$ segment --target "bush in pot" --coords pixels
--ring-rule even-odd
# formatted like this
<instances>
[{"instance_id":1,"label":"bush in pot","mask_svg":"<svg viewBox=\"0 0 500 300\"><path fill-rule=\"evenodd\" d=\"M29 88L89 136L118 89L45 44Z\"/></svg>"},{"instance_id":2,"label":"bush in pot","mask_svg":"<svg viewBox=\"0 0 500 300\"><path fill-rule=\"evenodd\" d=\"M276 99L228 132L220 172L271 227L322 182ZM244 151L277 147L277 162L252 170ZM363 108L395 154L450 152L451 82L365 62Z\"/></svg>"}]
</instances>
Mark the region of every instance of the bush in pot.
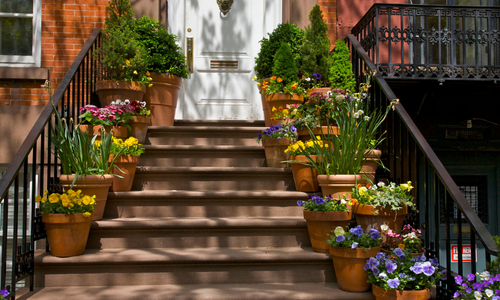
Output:
<instances>
[{"instance_id":1,"label":"bush in pot","mask_svg":"<svg viewBox=\"0 0 500 300\"><path fill-rule=\"evenodd\" d=\"M350 58L350 52L344 40L337 40L336 45L332 53L331 59L332 61L329 74L329 80L331 83L331 88L336 89L340 89L351 92L354 92L356 87L356 82L354 76L352 64Z\"/></svg>"},{"instance_id":2,"label":"bush in pot","mask_svg":"<svg viewBox=\"0 0 500 300\"><path fill-rule=\"evenodd\" d=\"M159 22L149 17L144 16L134 21L133 31L137 34L137 39L142 46L146 49L147 54L146 58L147 68L151 73L152 82L152 86L148 87L144 99L147 103L147 107L151 110L152 125L157 126L172 126L174 121L179 91L182 83L182 78L188 78L189 75L186 63L186 59L182 49L177 43L177 36L169 33L167 29Z\"/></svg>"}]
</instances>

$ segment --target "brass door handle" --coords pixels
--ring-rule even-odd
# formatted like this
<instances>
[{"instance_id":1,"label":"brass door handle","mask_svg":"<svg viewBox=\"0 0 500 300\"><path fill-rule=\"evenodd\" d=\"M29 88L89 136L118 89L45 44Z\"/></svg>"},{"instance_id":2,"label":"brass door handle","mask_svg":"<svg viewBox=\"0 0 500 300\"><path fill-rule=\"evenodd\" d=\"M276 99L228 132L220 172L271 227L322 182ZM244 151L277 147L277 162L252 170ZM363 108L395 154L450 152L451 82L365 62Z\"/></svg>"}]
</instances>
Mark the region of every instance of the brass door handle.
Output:
<instances>
[{"instance_id":1,"label":"brass door handle","mask_svg":"<svg viewBox=\"0 0 500 300\"><path fill-rule=\"evenodd\" d=\"M187 37L187 66L189 73L193 73L193 37Z\"/></svg>"}]
</instances>

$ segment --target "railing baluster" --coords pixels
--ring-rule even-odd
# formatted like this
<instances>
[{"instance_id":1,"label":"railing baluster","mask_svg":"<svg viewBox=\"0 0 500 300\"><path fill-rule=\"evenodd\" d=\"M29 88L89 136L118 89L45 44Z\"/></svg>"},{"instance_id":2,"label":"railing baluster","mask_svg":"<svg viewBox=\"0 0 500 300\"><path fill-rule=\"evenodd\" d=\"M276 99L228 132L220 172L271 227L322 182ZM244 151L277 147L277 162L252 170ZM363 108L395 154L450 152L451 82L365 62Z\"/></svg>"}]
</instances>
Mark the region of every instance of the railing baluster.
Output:
<instances>
[{"instance_id":1,"label":"railing baluster","mask_svg":"<svg viewBox=\"0 0 500 300\"><path fill-rule=\"evenodd\" d=\"M17 278L16 277L17 272L16 271L17 266L16 261L18 250L17 248L18 230L17 226L18 222L18 218L19 196L19 174L15 177L14 186L13 205L12 240L12 259L11 264L12 262L11 271L11 291L15 291L16 289Z\"/></svg>"}]
</instances>

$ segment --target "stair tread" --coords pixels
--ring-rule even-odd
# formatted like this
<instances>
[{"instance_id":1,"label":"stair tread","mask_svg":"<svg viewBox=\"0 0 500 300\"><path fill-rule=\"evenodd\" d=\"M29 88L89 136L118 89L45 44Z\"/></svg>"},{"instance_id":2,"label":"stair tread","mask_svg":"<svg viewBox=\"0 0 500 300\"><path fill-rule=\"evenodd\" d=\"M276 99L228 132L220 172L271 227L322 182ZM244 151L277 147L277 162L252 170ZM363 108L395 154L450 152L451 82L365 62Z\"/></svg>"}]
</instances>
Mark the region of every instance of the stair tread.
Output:
<instances>
[{"instance_id":1,"label":"stair tread","mask_svg":"<svg viewBox=\"0 0 500 300\"><path fill-rule=\"evenodd\" d=\"M173 151L225 151L223 150L232 151L264 151L264 147L260 144L256 144L255 146L233 145L145 145L141 146L146 150L146 155L148 151L168 151L166 150Z\"/></svg>"},{"instance_id":2,"label":"stair tread","mask_svg":"<svg viewBox=\"0 0 500 300\"><path fill-rule=\"evenodd\" d=\"M141 166L137 168L136 173L149 172L176 173L217 173L221 174L236 173L249 173L253 174L258 173L270 174L275 173L291 173L291 168L288 167L284 168L262 167L179 167L157 166Z\"/></svg>"},{"instance_id":3,"label":"stair tread","mask_svg":"<svg viewBox=\"0 0 500 300\"><path fill-rule=\"evenodd\" d=\"M181 126L200 126L200 124L206 124L203 126L229 126L229 125L233 126L252 127L256 127L256 126L260 127L265 126L265 120L181 120L179 119L174 121L174 126L178 127Z\"/></svg>"},{"instance_id":4,"label":"stair tread","mask_svg":"<svg viewBox=\"0 0 500 300\"><path fill-rule=\"evenodd\" d=\"M187 229L198 228L202 229L211 228L241 228L245 227L258 228L267 228L275 226L284 227L305 227L306 223L303 217L269 217L229 218L204 218L188 217L142 218L136 217L132 218L103 219L92 223L92 228L97 230L102 229L146 229L148 230L173 228L178 229Z\"/></svg>"},{"instance_id":5,"label":"stair tread","mask_svg":"<svg viewBox=\"0 0 500 300\"><path fill-rule=\"evenodd\" d=\"M166 126L149 126L148 129L148 134L154 133L167 132L173 132L177 133L188 132L200 132L204 131L221 132L234 132L243 133L260 132L263 130L267 129L267 127L263 127L257 126L253 127L231 126L174 126L170 127Z\"/></svg>"},{"instance_id":6,"label":"stair tread","mask_svg":"<svg viewBox=\"0 0 500 300\"><path fill-rule=\"evenodd\" d=\"M319 299L328 300L370 300L375 299L371 292L359 293L350 293L339 290L337 282L316 283L258 283L250 284L246 283L238 284L196 284L180 285L176 284L160 285L96 286L47 287L35 289L34 293L30 293L15 299L24 300L56 300L60 299L83 300L91 299L100 300L121 300L144 299L156 300L171 299L184 300L188 299L197 300L231 300L235 299L246 300L260 299L265 300L283 300L288 299L315 300Z\"/></svg>"},{"instance_id":7,"label":"stair tread","mask_svg":"<svg viewBox=\"0 0 500 300\"><path fill-rule=\"evenodd\" d=\"M39 264L43 263L44 266L54 265L101 264L159 264L157 263L170 264L192 263L201 264L222 264L227 262L232 263L236 262L243 263L290 263L306 261L314 261L323 262L332 261L329 254L313 252L312 248L305 247L303 248L296 247L276 248L269 247L247 248L217 248L146 248L142 249L138 248L130 249L121 248L101 249L86 249L83 255L63 258L55 257L43 250L36 250L35 257L35 264Z\"/></svg>"},{"instance_id":8,"label":"stair tread","mask_svg":"<svg viewBox=\"0 0 500 300\"><path fill-rule=\"evenodd\" d=\"M250 190L246 191L242 190L238 191L229 190L225 191L211 191L175 190L148 190L144 191L109 192L108 199L119 198L178 198L180 197L184 199L192 198L198 200L202 197L209 197L230 199L231 201L238 200L238 198L276 198L285 200L296 199L302 199L308 195L307 193L298 191L275 191L277 190L260 191Z\"/></svg>"}]
</instances>

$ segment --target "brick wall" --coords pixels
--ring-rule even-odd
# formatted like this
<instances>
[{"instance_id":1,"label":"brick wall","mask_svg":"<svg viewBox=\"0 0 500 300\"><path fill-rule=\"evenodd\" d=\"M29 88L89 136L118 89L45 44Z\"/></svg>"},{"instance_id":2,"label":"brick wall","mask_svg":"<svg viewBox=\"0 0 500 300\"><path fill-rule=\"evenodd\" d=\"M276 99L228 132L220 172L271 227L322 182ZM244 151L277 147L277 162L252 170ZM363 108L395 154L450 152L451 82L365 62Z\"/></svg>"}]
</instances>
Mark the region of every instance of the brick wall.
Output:
<instances>
[{"instance_id":1,"label":"brick wall","mask_svg":"<svg viewBox=\"0 0 500 300\"><path fill-rule=\"evenodd\" d=\"M318 4L323 12L323 19L329 28L328 35L331 40L331 48L332 50L337 38L337 0L318 0Z\"/></svg>"}]
</instances>

